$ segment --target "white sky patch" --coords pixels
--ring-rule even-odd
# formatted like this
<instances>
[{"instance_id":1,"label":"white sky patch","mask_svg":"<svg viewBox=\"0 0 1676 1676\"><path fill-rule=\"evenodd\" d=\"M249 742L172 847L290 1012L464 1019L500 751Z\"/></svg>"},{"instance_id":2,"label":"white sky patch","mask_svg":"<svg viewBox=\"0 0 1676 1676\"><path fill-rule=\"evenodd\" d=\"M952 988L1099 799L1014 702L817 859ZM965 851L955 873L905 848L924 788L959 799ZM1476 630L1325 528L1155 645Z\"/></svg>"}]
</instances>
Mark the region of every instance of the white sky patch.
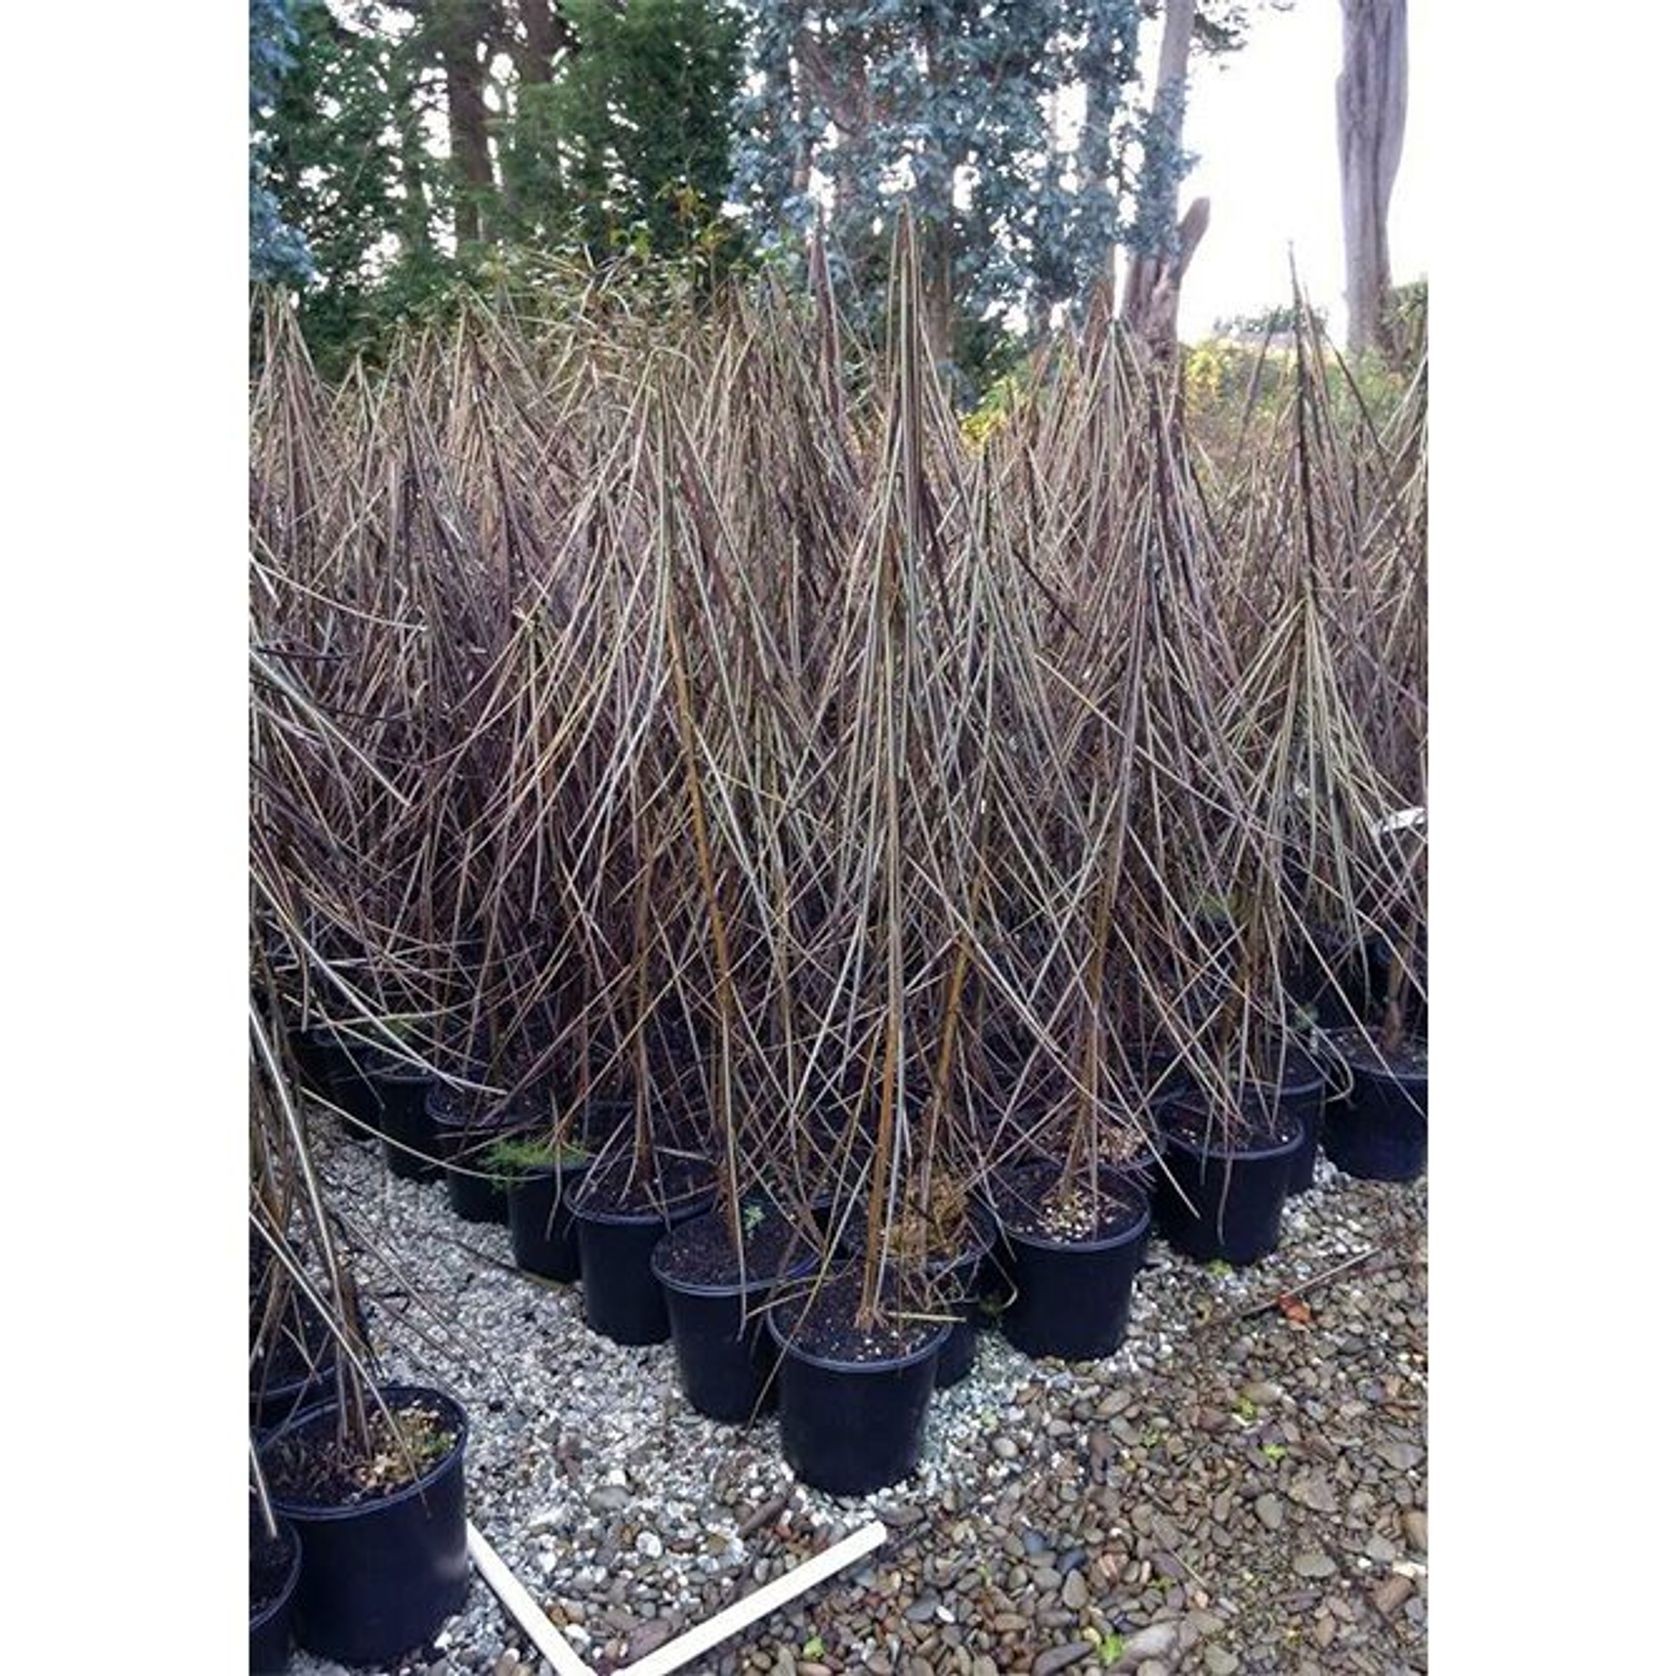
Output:
<instances>
[{"instance_id":1,"label":"white sky patch","mask_svg":"<svg viewBox=\"0 0 1676 1676\"><path fill-rule=\"evenodd\" d=\"M1186 342L1208 336L1217 319L1289 301L1288 244L1295 255L1300 281L1315 306L1326 310L1331 334L1342 343L1345 325L1343 252L1338 185L1336 90L1342 47L1339 0L1298 0L1290 13L1256 13L1245 49L1218 62L1195 59L1185 118L1184 145L1201 159L1181 186L1182 208L1200 195L1210 198L1210 226L1186 274L1178 327ZM1429 21L1429 0L1410 0L1410 80L1404 149L1393 193L1389 226L1394 281L1399 284L1426 275L1428 250L1423 190L1418 181L1427 88L1414 82L1425 61L1414 43ZM1156 63L1157 29L1143 31L1143 61L1149 81Z\"/></svg>"}]
</instances>

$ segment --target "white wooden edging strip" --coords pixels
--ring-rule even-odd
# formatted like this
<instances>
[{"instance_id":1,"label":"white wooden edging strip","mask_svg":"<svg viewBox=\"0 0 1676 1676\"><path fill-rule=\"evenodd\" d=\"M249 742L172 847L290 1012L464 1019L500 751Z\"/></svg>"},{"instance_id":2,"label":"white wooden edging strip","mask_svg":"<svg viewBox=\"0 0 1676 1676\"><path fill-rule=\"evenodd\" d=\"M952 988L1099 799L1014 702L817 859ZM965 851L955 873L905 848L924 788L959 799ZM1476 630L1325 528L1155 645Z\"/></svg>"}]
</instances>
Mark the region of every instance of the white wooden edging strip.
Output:
<instances>
[{"instance_id":1,"label":"white wooden edging strip","mask_svg":"<svg viewBox=\"0 0 1676 1676\"><path fill-rule=\"evenodd\" d=\"M592 1671L584 1664L545 1613L487 1542L474 1524L467 1521L467 1551L485 1581L545 1659L562 1676L593 1676Z\"/></svg>"},{"instance_id":2,"label":"white wooden edging strip","mask_svg":"<svg viewBox=\"0 0 1676 1676\"><path fill-rule=\"evenodd\" d=\"M874 1520L706 1621L681 1635L621 1671L618 1676L665 1676L782 1606L813 1585L838 1572L885 1541L887 1533L881 1522Z\"/></svg>"},{"instance_id":3,"label":"white wooden edging strip","mask_svg":"<svg viewBox=\"0 0 1676 1676\"><path fill-rule=\"evenodd\" d=\"M709 1619L620 1671L618 1676L666 1676L881 1545L888 1534L882 1523L874 1520ZM594 1676L542 1610L473 1524L467 1521L467 1551L483 1578L543 1657L561 1676Z\"/></svg>"}]
</instances>

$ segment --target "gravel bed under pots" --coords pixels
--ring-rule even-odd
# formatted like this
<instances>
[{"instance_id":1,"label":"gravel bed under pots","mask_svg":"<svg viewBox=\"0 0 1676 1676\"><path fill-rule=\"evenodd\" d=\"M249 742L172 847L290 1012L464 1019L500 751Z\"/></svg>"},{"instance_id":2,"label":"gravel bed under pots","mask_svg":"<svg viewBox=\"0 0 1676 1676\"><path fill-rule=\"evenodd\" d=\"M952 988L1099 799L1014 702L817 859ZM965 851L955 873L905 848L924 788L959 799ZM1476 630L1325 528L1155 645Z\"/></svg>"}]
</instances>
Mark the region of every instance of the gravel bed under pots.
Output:
<instances>
[{"instance_id":1,"label":"gravel bed under pots","mask_svg":"<svg viewBox=\"0 0 1676 1676\"><path fill-rule=\"evenodd\" d=\"M361 1263L369 1320L392 1377L426 1377L466 1403L474 1432L467 1462L469 1513L594 1670L627 1664L877 1514L891 1530L882 1549L693 1665L694 1671L819 1676L861 1671L908 1676L1194 1671L1385 1675L1426 1668L1426 1186L1351 1181L1322 1160L1314 1188L1286 1203L1280 1252L1247 1270L1196 1267L1153 1239L1136 1285L1127 1343L1098 1364L1031 1361L986 1331L971 1376L934 1397L923 1464L908 1482L864 1498L836 1499L795 1484L783 1463L774 1419L744 1430L698 1417L680 1397L672 1346L620 1347L585 1328L579 1292L516 1273L506 1231L453 1218L443 1186L391 1179L371 1146L342 1138L323 1121L313 1127L324 1171L359 1222L419 1292L405 1302L374 1262ZM535 1676L542 1664L475 1576L465 1609L427 1646L389 1669L407 1676ZM1304 1293L1301 1308L1247 1310L1371 1248L1374 1256ZM338 1676L338 1666L295 1653L295 1676Z\"/></svg>"}]
</instances>

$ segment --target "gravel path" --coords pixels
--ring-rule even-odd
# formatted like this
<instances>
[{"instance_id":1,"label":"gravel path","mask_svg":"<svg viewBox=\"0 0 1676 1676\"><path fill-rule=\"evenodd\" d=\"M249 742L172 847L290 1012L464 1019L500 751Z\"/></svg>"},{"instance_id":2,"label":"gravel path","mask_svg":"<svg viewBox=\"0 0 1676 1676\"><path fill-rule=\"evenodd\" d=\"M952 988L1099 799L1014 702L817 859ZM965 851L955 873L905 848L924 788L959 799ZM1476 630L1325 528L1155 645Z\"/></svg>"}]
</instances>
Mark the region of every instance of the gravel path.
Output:
<instances>
[{"instance_id":1,"label":"gravel path","mask_svg":"<svg viewBox=\"0 0 1676 1676\"><path fill-rule=\"evenodd\" d=\"M987 1332L971 1377L935 1398L924 1465L913 1481L867 1498L840 1500L797 1486L782 1463L772 1419L747 1432L696 1417L679 1396L671 1347L620 1348L584 1327L578 1293L516 1274L505 1230L456 1221L441 1186L392 1181L370 1148L321 1135L325 1173L439 1320L367 1274L373 1331L393 1373L425 1376L455 1391L473 1417L467 1467L472 1517L596 1672L637 1657L877 1514L892 1532L882 1549L691 1668L797 1676L1124 1672L1396 1673L1426 1668L1426 1187L1351 1182L1322 1159L1315 1189L1287 1206L1282 1251L1250 1271L1214 1272L1185 1263L1155 1240L1137 1287L1127 1345L1108 1361L1079 1366L1030 1361ZM422 1654L391 1668L411 1676L535 1676L542 1664L475 1577L467 1606ZM1304 1310L1241 1312L1371 1249L1373 1255L1303 1294ZM296 1654L294 1676L336 1676L340 1667Z\"/></svg>"}]
</instances>

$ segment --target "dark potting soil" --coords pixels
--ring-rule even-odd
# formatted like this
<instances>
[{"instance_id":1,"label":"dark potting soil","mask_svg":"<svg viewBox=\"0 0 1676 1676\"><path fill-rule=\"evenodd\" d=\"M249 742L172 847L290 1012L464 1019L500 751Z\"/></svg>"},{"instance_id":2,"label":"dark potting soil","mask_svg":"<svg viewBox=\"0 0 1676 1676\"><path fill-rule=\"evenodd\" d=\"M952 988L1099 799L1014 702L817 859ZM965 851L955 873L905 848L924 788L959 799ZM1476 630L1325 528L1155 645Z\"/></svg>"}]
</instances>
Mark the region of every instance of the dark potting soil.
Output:
<instances>
[{"instance_id":1,"label":"dark potting soil","mask_svg":"<svg viewBox=\"0 0 1676 1676\"><path fill-rule=\"evenodd\" d=\"M656 1214L668 1205L679 1205L714 1189L715 1171L707 1162L695 1158L654 1153L650 1166L637 1174L631 1152L598 1163L578 1183L572 1207L629 1214Z\"/></svg>"},{"instance_id":2,"label":"dark potting soil","mask_svg":"<svg viewBox=\"0 0 1676 1676\"><path fill-rule=\"evenodd\" d=\"M335 1405L301 1427L277 1438L263 1459L271 1492L287 1500L312 1507L347 1507L378 1499L401 1490L436 1466L451 1451L458 1434L444 1408L421 1397L410 1397L391 1409L389 1419L375 1404L367 1404L368 1447L339 1432L340 1414Z\"/></svg>"},{"instance_id":3,"label":"dark potting soil","mask_svg":"<svg viewBox=\"0 0 1676 1676\"><path fill-rule=\"evenodd\" d=\"M870 1326L858 1326L856 1317L862 1294L862 1270L858 1265L832 1275L812 1294L800 1293L777 1304L772 1315L779 1328L800 1351L834 1361L862 1364L899 1358L925 1346L943 1329L944 1321L914 1319L903 1313L898 1290L887 1270L880 1311Z\"/></svg>"},{"instance_id":4,"label":"dark potting soil","mask_svg":"<svg viewBox=\"0 0 1676 1676\"><path fill-rule=\"evenodd\" d=\"M1176 1139L1192 1148L1220 1150L1230 1148L1259 1151L1283 1145L1299 1134L1301 1120L1296 1111L1273 1104L1273 1096L1249 1092L1242 1098L1237 1120L1231 1123L1224 1114L1213 1114L1197 1102L1181 1101L1171 1106L1161 1119L1161 1126Z\"/></svg>"},{"instance_id":5,"label":"dark potting soil","mask_svg":"<svg viewBox=\"0 0 1676 1676\"><path fill-rule=\"evenodd\" d=\"M1427 1077L1427 1046L1424 1040L1406 1040L1395 1049L1382 1050L1370 1045L1358 1030L1333 1033L1332 1040L1347 1062L1357 1070L1395 1075L1402 1079Z\"/></svg>"},{"instance_id":6,"label":"dark potting soil","mask_svg":"<svg viewBox=\"0 0 1676 1676\"><path fill-rule=\"evenodd\" d=\"M669 1234L658 1265L673 1278L701 1285L728 1285L740 1276L739 1254L735 1251L729 1217L720 1209L686 1221ZM782 1275L794 1235L793 1226L776 1212L747 1199L742 1214L744 1274L749 1281L771 1280Z\"/></svg>"},{"instance_id":7,"label":"dark potting soil","mask_svg":"<svg viewBox=\"0 0 1676 1676\"><path fill-rule=\"evenodd\" d=\"M280 1597L290 1570L291 1549L282 1536L269 1534L253 1496L250 1509L249 1568L249 1609L251 1617L256 1617Z\"/></svg>"},{"instance_id":8,"label":"dark potting soil","mask_svg":"<svg viewBox=\"0 0 1676 1676\"><path fill-rule=\"evenodd\" d=\"M1075 1243L1110 1238L1135 1225L1147 1207L1146 1185L1134 1173L1101 1165L1091 1183L1087 1170L1080 1170L1067 1182L1062 1166L1052 1163L1022 1165L1006 1172L998 1185L998 1210L1006 1227L1023 1235L1056 1242Z\"/></svg>"}]
</instances>

